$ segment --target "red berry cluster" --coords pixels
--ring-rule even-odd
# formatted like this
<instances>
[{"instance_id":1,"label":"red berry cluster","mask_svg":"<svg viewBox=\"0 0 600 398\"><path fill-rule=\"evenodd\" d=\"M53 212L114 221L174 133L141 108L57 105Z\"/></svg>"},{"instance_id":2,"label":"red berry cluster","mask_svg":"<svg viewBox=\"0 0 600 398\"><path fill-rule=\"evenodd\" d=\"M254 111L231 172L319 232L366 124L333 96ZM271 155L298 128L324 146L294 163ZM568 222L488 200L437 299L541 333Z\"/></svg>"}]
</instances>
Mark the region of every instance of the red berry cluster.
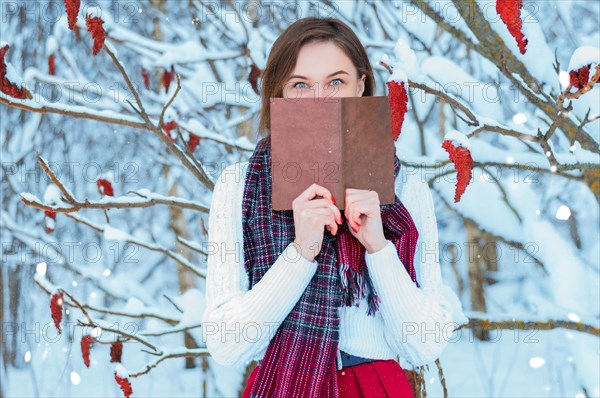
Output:
<instances>
[{"instance_id":1,"label":"red berry cluster","mask_svg":"<svg viewBox=\"0 0 600 398\"><path fill-rule=\"evenodd\" d=\"M111 355L111 362L121 362L122 354L123 344L121 341L117 340L111 344L110 357Z\"/></svg>"},{"instance_id":2,"label":"red berry cluster","mask_svg":"<svg viewBox=\"0 0 600 398\"><path fill-rule=\"evenodd\" d=\"M48 71L49 75L56 75L55 62L55 54L53 53L54 54L50 54L48 58Z\"/></svg>"},{"instance_id":3,"label":"red berry cluster","mask_svg":"<svg viewBox=\"0 0 600 398\"><path fill-rule=\"evenodd\" d=\"M520 15L521 9L523 4L522 0L496 0L496 10L497 12L508 29L510 34L515 38L521 54L525 54L528 41L525 37L522 31L523 24Z\"/></svg>"},{"instance_id":4,"label":"red berry cluster","mask_svg":"<svg viewBox=\"0 0 600 398\"><path fill-rule=\"evenodd\" d=\"M80 5L80 0L64 0L66 11L68 18L68 27L71 31L75 28L78 14L79 13Z\"/></svg>"},{"instance_id":5,"label":"red berry cluster","mask_svg":"<svg viewBox=\"0 0 600 398\"><path fill-rule=\"evenodd\" d=\"M125 397L128 398L131 396L132 392L132 388L128 378L124 377L120 377L115 371L114 376L116 381L119 385Z\"/></svg>"},{"instance_id":6,"label":"red berry cluster","mask_svg":"<svg viewBox=\"0 0 600 398\"><path fill-rule=\"evenodd\" d=\"M168 92L171 83L174 79L175 75L174 65L171 65L170 71L165 70L163 71L162 80L162 84L165 89L165 92Z\"/></svg>"},{"instance_id":7,"label":"red berry cluster","mask_svg":"<svg viewBox=\"0 0 600 398\"><path fill-rule=\"evenodd\" d=\"M386 83L388 87L388 96L390 105L391 119L391 124L394 142L396 141L400 135L402 126L407 109L408 99L406 87L404 82L398 82L394 80Z\"/></svg>"},{"instance_id":8,"label":"red berry cluster","mask_svg":"<svg viewBox=\"0 0 600 398\"><path fill-rule=\"evenodd\" d=\"M94 42L92 51L93 55L97 55L102 48L106 37L106 33L103 26L104 21L98 17L91 17L87 16L86 21L86 26L88 30L92 36Z\"/></svg>"},{"instance_id":9,"label":"red berry cluster","mask_svg":"<svg viewBox=\"0 0 600 398\"><path fill-rule=\"evenodd\" d=\"M60 324L62 320L62 314L63 296L62 292L58 293L51 294L50 306L51 310L51 315L55 325L59 332L59 333L63 333L61 331Z\"/></svg>"},{"instance_id":10,"label":"red berry cluster","mask_svg":"<svg viewBox=\"0 0 600 398\"><path fill-rule=\"evenodd\" d=\"M89 368L90 362L90 358L89 360L91 346L93 341L92 336L88 335L83 335L80 344L81 346L82 356L85 366Z\"/></svg>"},{"instance_id":11,"label":"red berry cluster","mask_svg":"<svg viewBox=\"0 0 600 398\"><path fill-rule=\"evenodd\" d=\"M176 134L173 132L172 134L172 130L175 130L178 126L177 121L173 120L167 123L163 123L162 127L165 131L168 138L169 137L173 143L174 142L175 142L177 138Z\"/></svg>"},{"instance_id":12,"label":"red berry cluster","mask_svg":"<svg viewBox=\"0 0 600 398\"><path fill-rule=\"evenodd\" d=\"M141 70L141 71L144 81L144 85L146 89L149 89L150 85L150 78L149 73L143 66Z\"/></svg>"},{"instance_id":13,"label":"red berry cluster","mask_svg":"<svg viewBox=\"0 0 600 398\"><path fill-rule=\"evenodd\" d=\"M96 183L98 190L101 195L114 196L114 191L111 182L105 179L99 178Z\"/></svg>"},{"instance_id":14,"label":"red berry cluster","mask_svg":"<svg viewBox=\"0 0 600 398\"><path fill-rule=\"evenodd\" d=\"M48 234L49 233L53 232L55 228L56 212L51 210L45 210L44 215L45 213L45 230Z\"/></svg>"},{"instance_id":15,"label":"red berry cluster","mask_svg":"<svg viewBox=\"0 0 600 398\"><path fill-rule=\"evenodd\" d=\"M586 85L587 85L590 79L590 73L591 63L576 70L569 72L570 85L578 89L582 89Z\"/></svg>"},{"instance_id":16,"label":"red berry cluster","mask_svg":"<svg viewBox=\"0 0 600 398\"><path fill-rule=\"evenodd\" d=\"M470 182L472 176L473 160L471 156L470 150L462 146L455 146L451 140L445 140L442 142L442 146L448 153L451 161L452 161L457 172L457 180L454 199L455 203L459 201L466 188Z\"/></svg>"},{"instance_id":17,"label":"red berry cluster","mask_svg":"<svg viewBox=\"0 0 600 398\"><path fill-rule=\"evenodd\" d=\"M31 99L32 97L28 90L24 87L19 87L11 81L6 77L8 68L5 62L5 55L10 47L8 44L1 48L0 49L0 91L12 97L19 99L24 99L26 98Z\"/></svg>"}]
</instances>

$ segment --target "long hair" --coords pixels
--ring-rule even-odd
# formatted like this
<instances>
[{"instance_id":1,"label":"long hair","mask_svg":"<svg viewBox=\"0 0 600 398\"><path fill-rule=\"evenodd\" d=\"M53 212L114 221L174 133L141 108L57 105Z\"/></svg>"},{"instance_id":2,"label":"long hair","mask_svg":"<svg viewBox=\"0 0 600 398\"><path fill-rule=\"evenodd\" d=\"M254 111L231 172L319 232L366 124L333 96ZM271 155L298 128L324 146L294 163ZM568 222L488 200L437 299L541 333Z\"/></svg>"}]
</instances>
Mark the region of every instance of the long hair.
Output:
<instances>
[{"instance_id":1,"label":"long hair","mask_svg":"<svg viewBox=\"0 0 600 398\"><path fill-rule=\"evenodd\" d=\"M270 137L270 98L283 97L283 90L284 84L293 71L296 64L299 51L304 44L317 41L332 41L348 56L354 65L359 76L365 75L365 85L363 96L372 96L375 90L375 82L371 65L364 47L355 33L348 25L336 18L306 17L291 24L275 41L270 52L265 69L262 73L262 84L260 89L261 105L258 133L261 138Z\"/></svg>"}]
</instances>

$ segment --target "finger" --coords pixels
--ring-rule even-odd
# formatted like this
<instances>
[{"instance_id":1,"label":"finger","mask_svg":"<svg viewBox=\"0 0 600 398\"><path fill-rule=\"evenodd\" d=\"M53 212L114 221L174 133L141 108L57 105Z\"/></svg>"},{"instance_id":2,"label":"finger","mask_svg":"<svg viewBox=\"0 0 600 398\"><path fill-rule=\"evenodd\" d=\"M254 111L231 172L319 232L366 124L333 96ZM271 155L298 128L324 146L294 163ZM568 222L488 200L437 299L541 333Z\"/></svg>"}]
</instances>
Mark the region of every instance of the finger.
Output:
<instances>
[{"instance_id":1,"label":"finger","mask_svg":"<svg viewBox=\"0 0 600 398\"><path fill-rule=\"evenodd\" d=\"M353 214L354 220L358 219L360 225L361 220L361 216L364 215L367 217L371 217L374 215L375 207L379 210L379 206L376 206L376 203L371 201L359 201L354 204Z\"/></svg>"},{"instance_id":2,"label":"finger","mask_svg":"<svg viewBox=\"0 0 600 398\"><path fill-rule=\"evenodd\" d=\"M332 235L336 235L338 230L338 226L334 219L334 215L327 209L317 209L312 211L319 212L316 215L317 222L322 225L325 226Z\"/></svg>"},{"instance_id":3,"label":"finger","mask_svg":"<svg viewBox=\"0 0 600 398\"><path fill-rule=\"evenodd\" d=\"M376 202L372 198L365 200L354 200L347 209L347 217L349 224L358 230L362 224L362 216L363 214L368 217L373 214L373 207L376 207Z\"/></svg>"},{"instance_id":4,"label":"finger","mask_svg":"<svg viewBox=\"0 0 600 398\"><path fill-rule=\"evenodd\" d=\"M357 203L366 201L368 202L376 197L376 192L369 190L360 190L348 188L346 190L346 203L350 205L351 207ZM363 223L359 213L353 212L353 215L347 215L347 218L352 219L353 217L355 221L359 226Z\"/></svg>"},{"instance_id":5,"label":"finger","mask_svg":"<svg viewBox=\"0 0 600 398\"><path fill-rule=\"evenodd\" d=\"M355 229L357 229L357 225L352 216L353 209L355 198L354 194L349 194L348 189L346 190L345 207L344 212L349 225Z\"/></svg>"},{"instance_id":6,"label":"finger","mask_svg":"<svg viewBox=\"0 0 600 398\"><path fill-rule=\"evenodd\" d=\"M331 213L328 218L329 222L328 221L327 227L330 233L335 236L337 234L338 230L338 225L335 219L335 215L334 217Z\"/></svg>"},{"instance_id":7,"label":"finger","mask_svg":"<svg viewBox=\"0 0 600 398\"><path fill-rule=\"evenodd\" d=\"M357 225L359 228L362 224L362 220L361 217L364 213L363 214L363 209L369 205L371 201L367 200L356 200L356 198L353 202L351 217L352 219Z\"/></svg>"},{"instance_id":8,"label":"finger","mask_svg":"<svg viewBox=\"0 0 600 398\"><path fill-rule=\"evenodd\" d=\"M335 221L340 224L344 221L341 218L341 213L339 209L336 205L332 204L329 199L313 199L307 202L306 208L329 208L333 212Z\"/></svg>"},{"instance_id":9,"label":"finger","mask_svg":"<svg viewBox=\"0 0 600 398\"><path fill-rule=\"evenodd\" d=\"M353 218L354 206L353 204L347 202L346 200L346 205L344 211L344 213L348 222L349 226L356 232L358 229L358 225Z\"/></svg>"},{"instance_id":10,"label":"finger","mask_svg":"<svg viewBox=\"0 0 600 398\"><path fill-rule=\"evenodd\" d=\"M330 191L326 188L313 182L305 191L303 191L299 196L300 199L306 201L313 199L315 196L319 195L330 200L331 201L332 196Z\"/></svg>"},{"instance_id":11,"label":"finger","mask_svg":"<svg viewBox=\"0 0 600 398\"><path fill-rule=\"evenodd\" d=\"M337 206L333 205L332 206L331 208L333 212L335 217L336 223L342 224L343 222L341 215L341 211L340 210Z\"/></svg>"},{"instance_id":12,"label":"finger","mask_svg":"<svg viewBox=\"0 0 600 398\"><path fill-rule=\"evenodd\" d=\"M347 219L350 226L355 229L355 232L357 232L362 222L360 219L360 214L356 214L356 203L360 201L361 194L347 194L346 200L346 204L345 213Z\"/></svg>"}]
</instances>

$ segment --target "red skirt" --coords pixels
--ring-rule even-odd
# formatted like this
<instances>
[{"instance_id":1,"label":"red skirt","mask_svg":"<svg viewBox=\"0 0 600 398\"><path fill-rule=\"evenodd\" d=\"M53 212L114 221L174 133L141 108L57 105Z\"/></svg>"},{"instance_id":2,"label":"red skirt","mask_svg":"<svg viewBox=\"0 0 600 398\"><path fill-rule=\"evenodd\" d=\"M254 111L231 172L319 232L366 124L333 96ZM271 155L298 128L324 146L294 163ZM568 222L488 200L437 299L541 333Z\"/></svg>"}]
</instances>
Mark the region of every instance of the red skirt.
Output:
<instances>
[{"instance_id":1,"label":"red skirt","mask_svg":"<svg viewBox=\"0 0 600 398\"><path fill-rule=\"evenodd\" d=\"M398 362L392 359L387 360L379 360L348 367L342 369L337 371L337 379L339 390L339 398L414 398L411 386L407 376ZM242 398L249 398L252 385L259 369L260 365L254 368L248 380L247 385L243 393Z\"/></svg>"}]
</instances>

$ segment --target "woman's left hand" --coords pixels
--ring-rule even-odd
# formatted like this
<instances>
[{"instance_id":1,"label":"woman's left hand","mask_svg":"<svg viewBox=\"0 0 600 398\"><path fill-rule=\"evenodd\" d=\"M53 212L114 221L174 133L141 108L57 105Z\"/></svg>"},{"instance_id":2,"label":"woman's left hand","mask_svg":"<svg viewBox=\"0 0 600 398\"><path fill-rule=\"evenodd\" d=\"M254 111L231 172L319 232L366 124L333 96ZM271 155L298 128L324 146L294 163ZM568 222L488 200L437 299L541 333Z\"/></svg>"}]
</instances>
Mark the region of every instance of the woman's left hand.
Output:
<instances>
[{"instance_id":1,"label":"woman's left hand","mask_svg":"<svg viewBox=\"0 0 600 398\"><path fill-rule=\"evenodd\" d=\"M382 223L379 197L376 191L347 188L346 191L344 214L347 220L351 234L364 246L369 253L373 253L385 247L387 241L384 236Z\"/></svg>"}]
</instances>

